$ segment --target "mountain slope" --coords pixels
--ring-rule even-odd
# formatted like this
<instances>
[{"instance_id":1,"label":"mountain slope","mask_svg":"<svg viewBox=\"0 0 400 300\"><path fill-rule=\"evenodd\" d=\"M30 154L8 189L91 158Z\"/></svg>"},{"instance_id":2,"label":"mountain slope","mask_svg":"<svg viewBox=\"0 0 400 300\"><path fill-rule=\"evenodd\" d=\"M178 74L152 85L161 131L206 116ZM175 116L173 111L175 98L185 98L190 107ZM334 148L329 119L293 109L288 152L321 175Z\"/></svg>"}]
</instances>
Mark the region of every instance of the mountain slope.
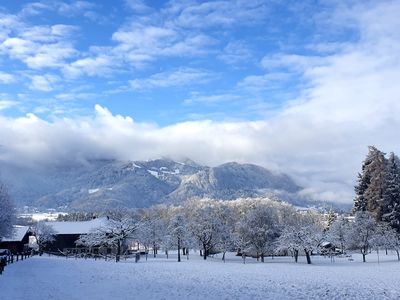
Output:
<instances>
[{"instance_id":1,"label":"mountain slope","mask_svg":"<svg viewBox=\"0 0 400 300\"><path fill-rule=\"evenodd\" d=\"M301 189L286 174L274 174L262 167L249 164L240 164L233 162L224 164L214 168L206 168L192 175L183 177L182 181L179 187L168 196L171 201L183 201L188 198L195 197L206 197L222 199L234 199L240 197L254 197L262 195L275 190L280 191L284 191L290 193L295 193Z\"/></svg>"},{"instance_id":2,"label":"mountain slope","mask_svg":"<svg viewBox=\"0 0 400 300\"><path fill-rule=\"evenodd\" d=\"M168 159L159 159L148 161L95 160L80 164L47 168L39 168L33 169L17 167L5 164L0 164L1 180L8 184L11 195L20 207L24 205L47 208L80 209L95 210L120 207L145 207L162 203L180 203L192 198L206 197L227 200L242 197L253 197L266 196L278 198L298 204L300 199L297 194L301 189L290 177L284 174L275 174L260 166L249 164L240 164L233 162L214 167L201 166L189 160L178 162Z\"/></svg>"}]
</instances>

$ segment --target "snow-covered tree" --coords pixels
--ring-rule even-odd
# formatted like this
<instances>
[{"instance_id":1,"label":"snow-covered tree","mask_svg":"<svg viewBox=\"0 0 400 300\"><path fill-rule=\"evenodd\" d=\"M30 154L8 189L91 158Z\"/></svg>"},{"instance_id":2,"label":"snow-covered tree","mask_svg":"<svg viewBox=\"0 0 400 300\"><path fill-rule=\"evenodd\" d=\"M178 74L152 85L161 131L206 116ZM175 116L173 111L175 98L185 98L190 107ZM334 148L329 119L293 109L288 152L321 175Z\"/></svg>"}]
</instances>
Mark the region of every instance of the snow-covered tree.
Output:
<instances>
[{"instance_id":1,"label":"snow-covered tree","mask_svg":"<svg viewBox=\"0 0 400 300\"><path fill-rule=\"evenodd\" d=\"M234 241L235 237L234 235L235 225L236 222L234 213L232 208L227 204L221 204L217 212L219 220L220 220L219 225L219 229L217 233L216 242L216 249L222 252L222 259L225 263L225 258L226 252L233 249L235 245Z\"/></svg>"},{"instance_id":2,"label":"snow-covered tree","mask_svg":"<svg viewBox=\"0 0 400 300\"><path fill-rule=\"evenodd\" d=\"M325 230L329 230L331 226L337 219L337 215L335 211L331 208L327 214L326 224L327 222Z\"/></svg>"},{"instance_id":3,"label":"snow-covered tree","mask_svg":"<svg viewBox=\"0 0 400 300\"><path fill-rule=\"evenodd\" d=\"M95 229L91 232L85 235L81 235L78 241L77 240L77 245L83 245L88 247L103 246L116 248L116 260L118 263L122 251L122 247L124 242L127 238L132 236L135 231L140 227L141 223L129 214L118 213L108 218L108 219L103 226Z\"/></svg>"},{"instance_id":4,"label":"snow-covered tree","mask_svg":"<svg viewBox=\"0 0 400 300\"><path fill-rule=\"evenodd\" d=\"M216 244L216 238L218 233L220 222L218 218L216 205L218 204L214 201L206 200L202 200L200 201L191 201L186 204L184 209L187 214L187 218L189 222L189 229L198 241L202 249L203 253L203 258L206 259L210 252Z\"/></svg>"},{"instance_id":5,"label":"snow-covered tree","mask_svg":"<svg viewBox=\"0 0 400 300\"><path fill-rule=\"evenodd\" d=\"M367 261L366 260L366 256L369 252L370 248L374 245L372 243L375 236L376 228L376 223L371 213L361 211L356 213L354 222L351 223L347 238L348 244L348 248L351 249L359 250L363 257L363 262Z\"/></svg>"},{"instance_id":6,"label":"snow-covered tree","mask_svg":"<svg viewBox=\"0 0 400 300\"><path fill-rule=\"evenodd\" d=\"M393 153L391 153L388 160L387 164L387 168L385 180L385 187L383 195L383 199L382 212L383 213L382 220L388 223L400 233L400 162L398 157Z\"/></svg>"},{"instance_id":7,"label":"snow-covered tree","mask_svg":"<svg viewBox=\"0 0 400 300\"><path fill-rule=\"evenodd\" d=\"M15 218L15 210L9 195L7 189L4 184L0 183L0 241L2 237L9 237L12 233L13 225Z\"/></svg>"},{"instance_id":8,"label":"snow-covered tree","mask_svg":"<svg viewBox=\"0 0 400 300\"><path fill-rule=\"evenodd\" d=\"M344 253L347 244L347 240L349 228L349 223L345 218L341 217L340 217L333 222L326 233L326 239L330 242L336 247L340 247L341 251L341 253Z\"/></svg>"},{"instance_id":9,"label":"snow-covered tree","mask_svg":"<svg viewBox=\"0 0 400 300\"><path fill-rule=\"evenodd\" d=\"M386 250L386 254L388 249L395 250L397 253L398 258L400 261L399 252L400 244L399 235L396 230L391 227L388 223L384 222L381 222L377 224L374 234L373 238L371 240L371 246L377 250L382 249L382 248Z\"/></svg>"},{"instance_id":10,"label":"snow-covered tree","mask_svg":"<svg viewBox=\"0 0 400 300\"><path fill-rule=\"evenodd\" d=\"M293 252L294 257L296 263L298 259L298 255L300 251L304 251L308 264L311 264L311 256L312 252L319 249L323 240L323 227L320 222L319 216L313 213L309 212L305 214L299 214L294 222L290 225L286 225L283 229L277 243L277 249L280 250L286 249Z\"/></svg>"},{"instance_id":11,"label":"snow-covered tree","mask_svg":"<svg viewBox=\"0 0 400 300\"><path fill-rule=\"evenodd\" d=\"M279 235L279 222L276 209L266 204L258 203L254 207L247 212L239 222L237 226L237 234L243 236L240 238L247 241L247 249L240 249L244 251L256 252L257 257L261 256L261 261L264 262L264 257L268 252L272 252L272 246L274 241Z\"/></svg>"},{"instance_id":12,"label":"snow-covered tree","mask_svg":"<svg viewBox=\"0 0 400 300\"><path fill-rule=\"evenodd\" d=\"M156 257L158 250L162 245L164 237L168 234L168 208L165 206L155 206L145 210L142 216L142 221L143 221L140 232L138 232L138 238L141 243L147 248L152 248L153 252L153 256Z\"/></svg>"},{"instance_id":13,"label":"snow-covered tree","mask_svg":"<svg viewBox=\"0 0 400 300\"><path fill-rule=\"evenodd\" d=\"M33 233L36 239L36 241L39 247L39 251L41 252L45 249L48 244L52 243L55 239L56 232L52 226L47 224L43 221L39 221L33 229Z\"/></svg>"},{"instance_id":14,"label":"snow-covered tree","mask_svg":"<svg viewBox=\"0 0 400 300\"><path fill-rule=\"evenodd\" d=\"M170 222L169 227L170 236L172 237L171 242L176 245L178 254L178 262L182 261L181 260L181 248L187 236L187 230L186 225L185 227L186 221L184 215L180 213L177 213L177 214L173 216Z\"/></svg>"}]
</instances>

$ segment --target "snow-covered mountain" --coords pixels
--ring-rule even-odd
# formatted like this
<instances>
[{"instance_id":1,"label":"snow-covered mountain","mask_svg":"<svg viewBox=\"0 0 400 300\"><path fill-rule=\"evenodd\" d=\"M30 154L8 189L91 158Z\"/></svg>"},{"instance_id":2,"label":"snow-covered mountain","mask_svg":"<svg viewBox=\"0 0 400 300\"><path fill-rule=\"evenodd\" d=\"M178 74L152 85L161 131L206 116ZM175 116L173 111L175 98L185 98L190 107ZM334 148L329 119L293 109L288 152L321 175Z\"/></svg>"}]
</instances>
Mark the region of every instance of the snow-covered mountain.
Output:
<instances>
[{"instance_id":1,"label":"snow-covered mountain","mask_svg":"<svg viewBox=\"0 0 400 300\"><path fill-rule=\"evenodd\" d=\"M74 165L40 168L25 168L3 163L0 167L0 180L7 184L11 195L19 207L25 205L46 208L63 208L96 210L119 207L147 207L155 204L166 203L180 203L188 199L196 197L207 197L226 200L241 197L251 197L268 196L285 200L297 205L309 205L308 201L300 198L297 193L302 189L286 174L276 174L260 166L249 164L228 163L215 167L201 166L190 160L179 162L168 159L158 159L149 161L135 161L95 160Z\"/></svg>"}]
</instances>

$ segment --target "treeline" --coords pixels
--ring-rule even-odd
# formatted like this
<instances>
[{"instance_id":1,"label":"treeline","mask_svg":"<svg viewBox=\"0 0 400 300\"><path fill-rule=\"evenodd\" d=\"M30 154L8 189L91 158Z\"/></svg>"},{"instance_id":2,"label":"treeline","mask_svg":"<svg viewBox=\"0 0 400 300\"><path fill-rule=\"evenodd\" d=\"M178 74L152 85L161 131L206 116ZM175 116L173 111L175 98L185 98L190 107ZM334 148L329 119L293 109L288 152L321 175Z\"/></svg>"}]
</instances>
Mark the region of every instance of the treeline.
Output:
<instances>
[{"instance_id":1,"label":"treeline","mask_svg":"<svg viewBox=\"0 0 400 300\"><path fill-rule=\"evenodd\" d=\"M399 256L400 238L398 233L384 222L377 222L369 212L357 212L353 218L336 217L336 214L324 215L312 210L300 211L288 204L273 201L266 199L241 199L233 201L218 201L207 199L190 201L179 207L171 206L157 206L132 212L122 211L115 212L108 217L107 225L87 235L82 235L78 243L90 248L104 246L117 248L116 261L123 252L126 240L137 240L145 249L152 250L155 257L158 251L163 251L168 255L169 250L178 250L178 262L181 258L181 254L189 254L188 249L199 249L205 260L212 253L221 253L224 261L226 252L233 251L242 254L243 260L247 256L258 257L262 263L266 255L292 255L297 263L300 252L306 256L307 263L311 264L312 254L323 252L332 254L343 253L347 250L359 251L363 255L364 261L367 254L374 249L390 249L396 251Z\"/></svg>"}]
</instances>

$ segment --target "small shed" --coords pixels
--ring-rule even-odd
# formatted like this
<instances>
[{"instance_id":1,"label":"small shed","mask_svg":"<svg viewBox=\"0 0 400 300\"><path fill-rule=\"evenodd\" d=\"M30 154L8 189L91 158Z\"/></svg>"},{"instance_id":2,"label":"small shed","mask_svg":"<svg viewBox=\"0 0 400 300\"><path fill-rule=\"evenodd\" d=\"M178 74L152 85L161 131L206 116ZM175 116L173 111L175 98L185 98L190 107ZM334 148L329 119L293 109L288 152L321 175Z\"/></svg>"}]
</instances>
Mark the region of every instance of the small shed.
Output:
<instances>
[{"instance_id":1,"label":"small shed","mask_svg":"<svg viewBox=\"0 0 400 300\"><path fill-rule=\"evenodd\" d=\"M11 236L2 238L0 242L0 248L3 249L9 249L13 254L20 253L29 249L29 237L32 235L31 230L29 226L22 226L16 225L14 226L13 227L13 232Z\"/></svg>"}]
</instances>

